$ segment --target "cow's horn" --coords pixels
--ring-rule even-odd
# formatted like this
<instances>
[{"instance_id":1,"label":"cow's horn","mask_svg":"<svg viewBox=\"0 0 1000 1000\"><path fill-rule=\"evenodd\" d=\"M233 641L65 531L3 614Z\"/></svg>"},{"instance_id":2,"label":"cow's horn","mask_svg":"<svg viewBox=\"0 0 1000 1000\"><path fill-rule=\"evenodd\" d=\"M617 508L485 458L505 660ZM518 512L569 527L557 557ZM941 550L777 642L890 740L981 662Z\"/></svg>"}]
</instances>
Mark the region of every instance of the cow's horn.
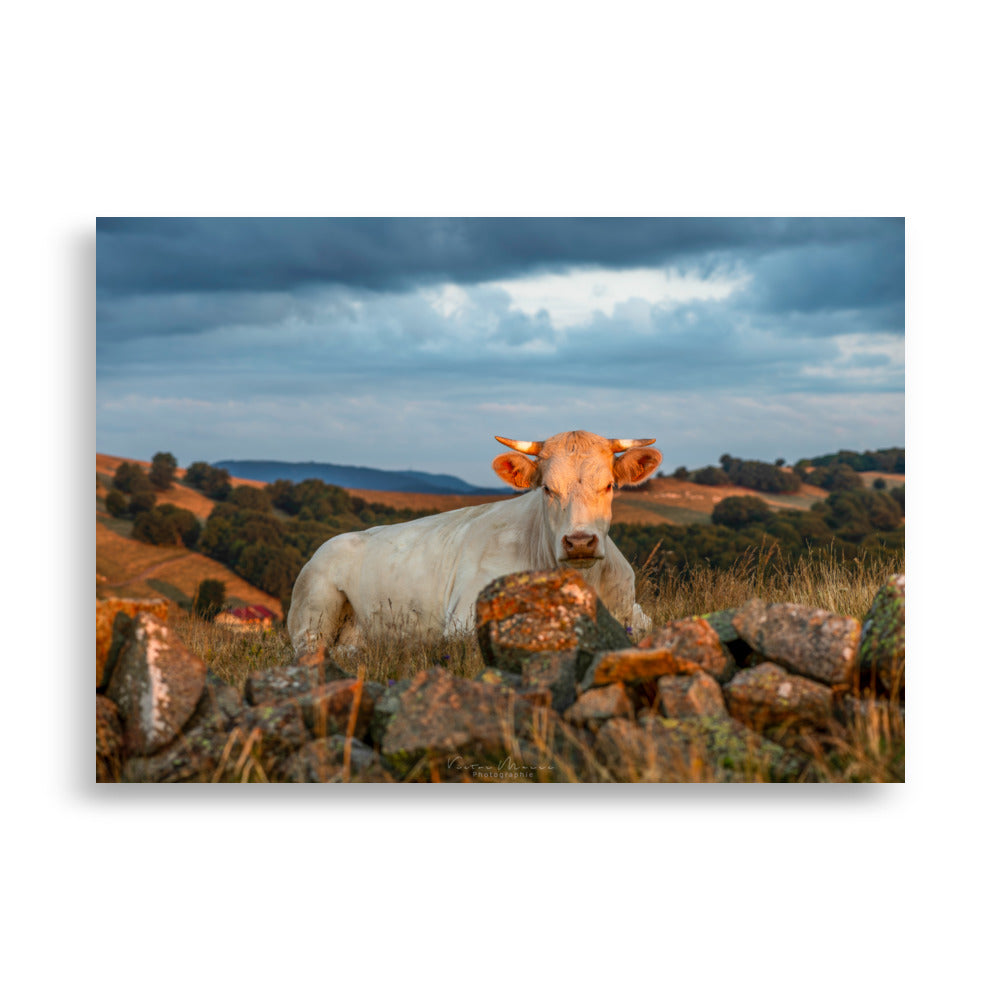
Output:
<instances>
[{"instance_id":1,"label":"cow's horn","mask_svg":"<svg viewBox=\"0 0 1000 1000\"><path fill-rule=\"evenodd\" d=\"M542 442L526 441L522 441L507 439L499 436L495 436L498 442L519 452L530 455L539 455L542 446Z\"/></svg>"},{"instance_id":2,"label":"cow's horn","mask_svg":"<svg viewBox=\"0 0 1000 1000\"><path fill-rule=\"evenodd\" d=\"M655 443L656 439L611 439L612 451L617 452L624 451L633 447L638 447L650 445Z\"/></svg>"}]
</instances>

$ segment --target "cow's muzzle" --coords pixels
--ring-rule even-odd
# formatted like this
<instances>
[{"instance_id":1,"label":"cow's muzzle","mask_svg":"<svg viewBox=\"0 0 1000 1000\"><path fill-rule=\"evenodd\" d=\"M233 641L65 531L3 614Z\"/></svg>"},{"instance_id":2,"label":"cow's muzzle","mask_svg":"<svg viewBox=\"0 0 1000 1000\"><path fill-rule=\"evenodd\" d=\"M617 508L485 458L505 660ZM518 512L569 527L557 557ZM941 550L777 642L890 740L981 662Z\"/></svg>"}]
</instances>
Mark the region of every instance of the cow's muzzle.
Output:
<instances>
[{"instance_id":1,"label":"cow's muzzle","mask_svg":"<svg viewBox=\"0 0 1000 1000\"><path fill-rule=\"evenodd\" d=\"M590 565L601 556L598 551L599 544L598 535L580 532L576 532L562 537L562 546L563 550L562 561L573 563L580 563L585 562Z\"/></svg>"}]
</instances>

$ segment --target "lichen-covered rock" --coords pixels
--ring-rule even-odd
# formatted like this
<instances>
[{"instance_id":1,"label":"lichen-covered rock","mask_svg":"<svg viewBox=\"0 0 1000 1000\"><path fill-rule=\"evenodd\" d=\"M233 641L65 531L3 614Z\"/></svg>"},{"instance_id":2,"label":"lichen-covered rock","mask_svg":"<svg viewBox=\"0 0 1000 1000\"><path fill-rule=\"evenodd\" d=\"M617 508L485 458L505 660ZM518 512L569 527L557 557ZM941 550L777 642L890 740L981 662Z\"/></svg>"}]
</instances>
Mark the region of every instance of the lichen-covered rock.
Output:
<instances>
[{"instance_id":1,"label":"lichen-covered rock","mask_svg":"<svg viewBox=\"0 0 1000 1000\"><path fill-rule=\"evenodd\" d=\"M857 680L858 658L861 624L857 619L801 605L786 603L768 604L758 598L752 598L742 606L732 622L740 636L765 658L791 671L840 689L853 688Z\"/></svg>"},{"instance_id":2,"label":"lichen-covered rock","mask_svg":"<svg viewBox=\"0 0 1000 1000\"><path fill-rule=\"evenodd\" d=\"M315 737L350 734L363 741L368 733L376 702L383 692L383 685L369 682L365 683L357 679L331 681L297 698L306 727Z\"/></svg>"},{"instance_id":3,"label":"lichen-covered rock","mask_svg":"<svg viewBox=\"0 0 1000 1000\"><path fill-rule=\"evenodd\" d=\"M585 691L562 715L565 721L575 725L590 725L595 726L611 718L627 717L634 713L623 683L619 682Z\"/></svg>"},{"instance_id":4,"label":"lichen-covered rock","mask_svg":"<svg viewBox=\"0 0 1000 1000\"><path fill-rule=\"evenodd\" d=\"M650 633L639 642L638 648L670 651L677 658L697 663L700 669L722 683L736 670L734 660L723 644L717 631L708 620L701 618L691 618L670 622Z\"/></svg>"},{"instance_id":5,"label":"lichen-covered rock","mask_svg":"<svg viewBox=\"0 0 1000 1000\"><path fill-rule=\"evenodd\" d=\"M195 710L205 686L206 668L202 660L184 646L158 617L148 612L140 612L133 618L129 636L117 660L107 691L108 697L114 701L122 718L125 750L128 755L148 755L164 747L174 740Z\"/></svg>"},{"instance_id":6,"label":"lichen-covered rock","mask_svg":"<svg viewBox=\"0 0 1000 1000\"><path fill-rule=\"evenodd\" d=\"M131 757L125 762L122 779L126 782L161 783L229 781L238 781L242 778L260 778L260 774L247 767L244 776L240 763L245 741L239 732L227 733L211 727L200 726L181 733L175 741L152 755Z\"/></svg>"},{"instance_id":7,"label":"lichen-covered rock","mask_svg":"<svg viewBox=\"0 0 1000 1000\"><path fill-rule=\"evenodd\" d=\"M96 782L117 782L121 780L123 753L123 738L122 729L115 703L104 696L96 695Z\"/></svg>"},{"instance_id":8,"label":"lichen-covered rock","mask_svg":"<svg viewBox=\"0 0 1000 1000\"><path fill-rule=\"evenodd\" d=\"M905 693L905 577L901 574L893 578L879 590L862 625L859 655L861 686L876 689L888 695L903 697Z\"/></svg>"},{"instance_id":9,"label":"lichen-covered rock","mask_svg":"<svg viewBox=\"0 0 1000 1000\"><path fill-rule=\"evenodd\" d=\"M604 652L596 656L580 683L581 690L587 690L595 686L618 682L637 683L655 680L663 675L693 674L702 671L701 663L678 656L667 649L645 649L631 648Z\"/></svg>"},{"instance_id":10,"label":"lichen-covered rock","mask_svg":"<svg viewBox=\"0 0 1000 1000\"><path fill-rule=\"evenodd\" d=\"M390 770L398 776L405 776L415 769L441 780L461 779L462 775L449 773L448 759L459 756L468 764L491 767L508 758L519 761L518 733L531 718L532 713L546 710L525 703L513 692L501 686L485 684L456 676L442 669L434 667L417 673L406 688L392 695L395 709L381 738L381 754ZM390 696L387 692L379 701L382 707Z\"/></svg>"},{"instance_id":11,"label":"lichen-covered rock","mask_svg":"<svg viewBox=\"0 0 1000 1000\"><path fill-rule=\"evenodd\" d=\"M307 694L313 689L333 681L352 677L340 669L335 662L320 654L315 653L301 657L291 664L250 674L245 683L245 698L252 705L274 704Z\"/></svg>"},{"instance_id":12,"label":"lichen-covered rock","mask_svg":"<svg viewBox=\"0 0 1000 1000\"><path fill-rule=\"evenodd\" d=\"M204 689L192 715L185 725L185 729L201 727L218 731L227 731L232 728L237 717L244 707L238 690L224 681L208 669Z\"/></svg>"},{"instance_id":13,"label":"lichen-covered rock","mask_svg":"<svg viewBox=\"0 0 1000 1000\"><path fill-rule=\"evenodd\" d=\"M571 705L576 698L577 656L573 651L544 651L527 656L522 664L522 685L520 690L521 696L531 699L532 695L545 692L549 697L536 703L548 705L557 712L561 712Z\"/></svg>"},{"instance_id":14,"label":"lichen-covered rock","mask_svg":"<svg viewBox=\"0 0 1000 1000\"><path fill-rule=\"evenodd\" d=\"M834 702L832 690L824 684L790 673L774 663L766 662L741 672L724 688L726 704L731 715L757 731L771 734L772 730L826 730L833 720Z\"/></svg>"},{"instance_id":15,"label":"lichen-covered rock","mask_svg":"<svg viewBox=\"0 0 1000 1000\"><path fill-rule=\"evenodd\" d=\"M98 690L105 690L116 659L130 631L130 620L141 611L153 614L165 624L167 620L168 602L162 599L143 600L119 598L96 599L96 686Z\"/></svg>"},{"instance_id":16,"label":"lichen-covered rock","mask_svg":"<svg viewBox=\"0 0 1000 1000\"><path fill-rule=\"evenodd\" d=\"M641 723L619 718L610 720L600 729L593 750L617 781L694 782L799 781L809 775L806 759L768 740L729 717L698 716L675 719L649 715Z\"/></svg>"},{"instance_id":17,"label":"lichen-covered rock","mask_svg":"<svg viewBox=\"0 0 1000 1000\"><path fill-rule=\"evenodd\" d=\"M689 675L663 676L658 679L657 688L660 710L666 718L680 718L695 715L725 715L727 711L722 691L717 681L704 671Z\"/></svg>"},{"instance_id":18,"label":"lichen-covered rock","mask_svg":"<svg viewBox=\"0 0 1000 1000\"><path fill-rule=\"evenodd\" d=\"M532 654L547 651L573 651L577 653L578 676L586 669L595 651L631 645L631 641L626 630L614 619L599 600L596 593L574 569L517 573L498 578L484 589L477 600L476 615L477 636L485 665L520 674L525 659Z\"/></svg>"},{"instance_id":19,"label":"lichen-covered rock","mask_svg":"<svg viewBox=\"0 0 1000 1000\"><path fill-rule=\"evenodd\" d=\"M369 736L371 743L377 747L381 745L388 724L400 709L402 704L401 697L410 685L412 679L408 678L398 681L389 681L384 690L375 703L372 717L369 727Z\"/></svg>"},{"instance_id":20,"label":"lichen-covered rock","mask_svg":"<svg viewBox=\"0 0 1000 1000\"><path fill-rule=\"evenodd\" d=\"M310 741L275 768L274 779L286 782L338 782L358 777L366 780L367 774L378 761L377 753L357 739L350 739L340 734L334 734L327 737Z\"/></svg>"},{"instance_id":21,"label":"lichen-covered rock","mask_svg":"<svg viewBox=\"0 0 1000 1000\"><path fill-rule=\"evenodd\" d=\"M259 748L259 759L267 775L293 752L310 740L311 736L305 725L299 705L294 700L280 704L273 704L245 707L236 721L242 733Z\"/></svg>"}]
</instances>

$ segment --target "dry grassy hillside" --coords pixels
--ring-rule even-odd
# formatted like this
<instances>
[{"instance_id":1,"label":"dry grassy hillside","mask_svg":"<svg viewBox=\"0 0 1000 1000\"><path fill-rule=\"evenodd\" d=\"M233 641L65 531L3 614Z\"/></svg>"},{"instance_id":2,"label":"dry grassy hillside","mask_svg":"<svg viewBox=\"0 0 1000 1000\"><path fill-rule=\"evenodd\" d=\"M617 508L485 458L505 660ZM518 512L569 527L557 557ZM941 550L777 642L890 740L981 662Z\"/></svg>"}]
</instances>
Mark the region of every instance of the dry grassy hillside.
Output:
<instances>
[{"instance_id":1,"label":"dry grassy hillside","mask_svg":"<svg viewBox=\"0 0 1000 1000\"><path fill-rule=\"evenodd\" d=\"M96 463L97 482L96 541L96 597L104 598L113 596L143 598L165 597L177 606L193 601L199 583L207 577L225 582L227 596L239 604L262 604L280 616L280 601L249 584L220 563L180 546L155 546L134 540L130 536L132 525L130 520L112 518L104 508L104 501L118 466L128 460L148 470L152 463L99 454ZM176 482L170 489L157 493L157 503L170 503L190 511L204 523L216 501ZM264 484L243 480L232 480L236 484L259 486Z\"/></svg>"}]
</instances>

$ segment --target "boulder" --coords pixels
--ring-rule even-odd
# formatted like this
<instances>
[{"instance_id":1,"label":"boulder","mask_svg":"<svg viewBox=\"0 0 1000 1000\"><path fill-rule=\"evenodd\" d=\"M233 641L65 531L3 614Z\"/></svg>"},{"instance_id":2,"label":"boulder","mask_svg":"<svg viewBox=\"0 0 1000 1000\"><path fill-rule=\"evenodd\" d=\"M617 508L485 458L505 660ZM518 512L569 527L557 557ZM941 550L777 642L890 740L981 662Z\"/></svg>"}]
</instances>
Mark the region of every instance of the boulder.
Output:
<instances>
[{"instance_id":1,"label":"boulder","mask_svg":"<svg viewBox=\"0 0 1000 1000\"><path fill-rule=\"evenodd\" d=\"M350 734L361 740L366 738L377 701L384 689L383 684L365 683L358 679L335 680L316 688L297 699L306 726L315 737Z\"/></svg>"},{"instance_id":2,"label":"boulder","mask_svg":"<svg viewBox=\"0 0 1000 1000\"><path fill-rule=\"evenodd\" d=\"M837 615L827 611L789 603L766 603L758 598L752 598L743 605L733 619L733 625L742 638L766 659L780 665L793 672L840 689L853 688L857 680L858 658L861 624L856 618Z\"/></svg>"},{"instance_id":3,"label":"boulder","mask_svg":"<svg viewBox=\"0 0 1000 1000\"><path fill-rule=\"evenodd\" d=\"M406 687L383 695L377 706L385 712L392 708L391 717L378 723L385 726L381 739L381 754L390 770L398 776L429 773L433 780L463 780L470 770L496 768L507 760L518 768L528 765L521 758L516 732L524 727L533 713L546 711L521 702L514 692L499 685L491 685L456 676L440 668L434 667L417 673Z\"/></svg>"},{"instance_id":4,"label":"boulder","mask_svg":"<svg viewBox=\"0 0 1000 1000\"><path fill-rule=\"evenodd\" d=\"M96 698L96 782L117 782L121 780L123 757L123 738L122 729L115 703L108 698L98 694Z\"/></svg>"},{"instance_id":5,"label":"boulder","mask_svg":"<svg viewBox=\"0 0 1000 1000\"><path fill-rule=\"evenodd\" d=\"M143 600L118 598L96 600L96 688L102 692L106 687L116 660L130 630L130 620L141 611L153 614L163 622L167 622L168 602L162 599Z\"/></svg>"},{"instance_id":6,"label":"boulder","mask_svg":"<svg viewBox=\"0 0 1000 1000\"><path fill-rule=\"evenodd\" d=\"M617 781L711 782L795 781L808 776L808 764L805 758L768 740L729 717L698 716L676 719L650 715L639 723L624 719L611 719L600 729L593 751Z\"/></svg>"},{"instance_id":7,"label":"boulder","mask_svg":"<svg viewBox=\"0 0 1000 1000\"><path fill-rule=\"evenodd\" d=\"M572 651L544 651L532 654L524 659L521 673L522 685L520 691L521 696L538 704L544 704L561 713L572 704L576 697L577 665L577 654ZM532 696L547 694L548 698L536 698Z\"/></svg>"},{"instance_id":8,"label":"boulder","mask_svg":"<svg viewBox=\"0 0 1000 1000\"><path fill-rule=\"evenodd\" d=\"M108 697L114 701L122 718L125 751L129 755L148 755L161 749L174 740L193 713L202 695L206 676L206 664L179 641L159 618L150 612L140 612L133 618L129 635L118 658L107 689Z\"/></svg>"},{"instance_id":9,"label":"boulder","mask_svg":"<svg viewBox=\"0 0 1000 1000\"><path fill-rule=\"evenodd\" d=\"M509 574L494 581L479 594L476 609L476 631L484 662L489 667L520 673L527 657L538 652L563 651L576 653L577 677L583 673L596 651L632 645L628 633L613 617L592 589L574 569Z\"/></svg>"},{"instance_id":10,"label":"boulder","mask_svg":"<svg viewBox=\"0 0 1000 1000\"><path fill-rule=\"evenodd\" d=\"M244 707L238 690L224 681L208 669L204 690L191 717L185 725L185 730L197 727L222 731L229 731L235 724L235 720Z\"/></svg>"},{"instance_id":11,"label":"boulder","mask_svg":"<svg viewBox=\"0 0 1000 1000\"><path fill-rule=\"evenodd\" d=\"M774 730L827 730L833 720L834 700L832 689L824 684L790 673L777 664L766 662L741 672L724 689L726 704L731 715L757 731L770 734Z\"/></svg>"},{"instance_id":12,"label":"boulder","mask_svg":"<svg viewBox=\"0 0 1000 1000\"><path fill-rule=\"evenodd\" d=\"M660 711L666 718L680 718L696 715L726 715L727 711L722 691L717 681L707 673L699 671L693 675L661 676L657 682L657 689Z\"/></svg>"},{"instance_id":13,"label":"boulder","mask_svg":"<svg viewBox=\"0 0 1000 1000\"><path fill-rule=\"evenodd\" d=\"M721 640L718 632L708 620L701 618L691 618L670 622L647 635L638 644L639 649L666 650L678 658L698 664L700 669L722 683L729 678L735 670L734 660Z\"/></svg>"},{"instance_id":14,"label":"boulder","mask_svg":"<svg viewBox=\"0 0 1000 1000\"><path fill-rule=\"evenodd\" d=\"M245 707L236 721L239 728L248 740L253 740L259 749L259 759L267 776L289 755L310 740L311 736L305 725L299 705L294 700L279 704L271 704Z\"/></svg>"},{"instance_id":15,"label":"boulder","mask_svg":"<svg viewBox=\"0 0 1000 1000\"><path fill-rule=\"evenodd\" d=\"M631 648L610 651L599 654L593 661L582 679L580 686L583 691L595 686L620 682L636 684L654 680L664 675L693 674L703 671L699 662L681 657L666 649L643 649Z\"/></svg>"},{"instance_id":16,"label":"boulder","mask_svg":"<svg viewBox=\"0 0 1000 1000\"><path fill-rule=\"evenodd\" d=\"M566 722L576 725L596 726L611 718L627 717L633 714L633 708L622 681L586 691L564 712L563 717Z\"/></svg>"},{"instance_id":17,"label":"boulder","mask_svg":"<svg viewBox=\"0 0 1000 1000\"><path fill-rule=\"evenodd\" d=\"M125 763L122 780L129 782L147 782L166 783L189 782L236 781L245 776L240 768L242 752L246 742L239 731L228 733L207 726L199 726L184 732L168 746L151 755L130 757Z\"/></svg>"},{"instance_id":18,"label":"boulder","mask_svg":"<svg viewBox=\"0 0 1000 1000\"><path fill-rule=\"evenodd\" d=\"M350 739L340 734L333 734L324 738L310 741L276 767L274 776L277 780L287 782L340 782L352 778L360 777L367 781L368 773L378 762L377 753L357 739Z\"/></svg>"},{"instance_id":19,"label":"boulder","mask_svg":"<svg viewBox=\"0 0 1000 1000\"><path fill-rule=\"evenodd\" d=\"M859 657L861 687L873 690L902 699L905 694L905 576L897 575L879 590L862 624Z\"/></svg>"},{"instance_id":20,"label":"boulder","mask_svg":"<svg viewBox=\"0 0 1000 1000\"><path fill-rule=\"evenodd\" d=\"M245 698L252 705L275 704L308 694L312 690L327 683L346 678L352 680L353 676L340 669L336 663L321 653L305 654L292 663L284 666L254 673L248 676L245 685Z\"/></svg>"}]
</instances>

